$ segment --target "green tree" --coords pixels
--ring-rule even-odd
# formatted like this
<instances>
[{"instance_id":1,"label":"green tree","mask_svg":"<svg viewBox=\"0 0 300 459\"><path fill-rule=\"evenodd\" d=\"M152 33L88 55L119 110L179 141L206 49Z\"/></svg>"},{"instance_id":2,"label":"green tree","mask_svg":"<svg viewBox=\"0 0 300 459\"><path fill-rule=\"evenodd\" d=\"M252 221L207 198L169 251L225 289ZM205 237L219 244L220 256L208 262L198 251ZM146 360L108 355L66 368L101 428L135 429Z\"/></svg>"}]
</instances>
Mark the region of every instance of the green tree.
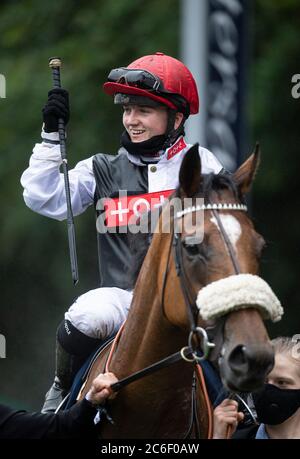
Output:
<instances>
[{"instance_id":1,"label":"green tree","mask_svg":"<svg viewBox=\"0 0 300 459\"><path fill-rule=\"evenodd\" d=\"M298 122L300 115L300 100L292 97L292 76L300 72L299 28L300 24L300 3L294 0L282 1L257 0L255 11L255 38L254 61L252 77L251 117L252 121L253 137L261 141L262 163L254 188L253 201L254 212L258 227L266 238L267 246L262 266L262 274L277 293L285 309L285 314L281 322L270 327L271 335L285 334L292 335L299 332L299 320L297 320L300 297L298 288L300 251L298 242L299 234L299 220L298 216L299 196L298 187L300 164L299 146L300 146Z\"/></svg>"}]
</instances>

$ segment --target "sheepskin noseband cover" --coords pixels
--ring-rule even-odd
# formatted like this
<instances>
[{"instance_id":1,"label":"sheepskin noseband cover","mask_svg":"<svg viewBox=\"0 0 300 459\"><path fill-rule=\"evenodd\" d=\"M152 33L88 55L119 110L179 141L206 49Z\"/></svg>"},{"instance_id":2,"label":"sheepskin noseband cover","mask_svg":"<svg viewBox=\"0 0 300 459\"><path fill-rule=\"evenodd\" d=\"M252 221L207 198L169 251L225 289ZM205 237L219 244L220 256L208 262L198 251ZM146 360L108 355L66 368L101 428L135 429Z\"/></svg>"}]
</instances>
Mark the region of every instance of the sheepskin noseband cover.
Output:
<instances>
[{"instance_id":1,"label":"sheepskin noseband cover","mask_svg":"<svg viewBox=\"0 0 300 459\"><path fill-rule=\"evenodd\" d=\"M200 314L204 320L214 319L235 310L252 307L259 309L264 319L270 319L274 322L279 321L283 313L283 309L279 300L270 287L263 279L258 276L250 274L238 274L210 283L199 291L196 302L199 309Z\"/></svg>"}]
</instances>

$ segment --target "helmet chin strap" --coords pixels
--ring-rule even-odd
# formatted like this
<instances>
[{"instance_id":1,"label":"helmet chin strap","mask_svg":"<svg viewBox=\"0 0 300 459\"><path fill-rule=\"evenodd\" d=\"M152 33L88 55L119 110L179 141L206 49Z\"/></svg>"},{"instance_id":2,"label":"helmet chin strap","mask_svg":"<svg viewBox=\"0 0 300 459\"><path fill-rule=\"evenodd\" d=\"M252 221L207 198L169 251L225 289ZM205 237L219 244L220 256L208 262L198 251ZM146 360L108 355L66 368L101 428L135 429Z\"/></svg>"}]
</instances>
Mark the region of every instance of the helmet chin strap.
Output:
<instances>
[{"instance_id":1,"label":"helmet chin strap","mask_svg":"<svg viewBox=\"0 0 300 459\"><path fill-rule=\"evenodd\" d=\"M180 135L184 135L184 125L186 118L183 116L179 126L175 130L174 128L176 117L176 111L171 109L168 109L168 120L167 127L165 135L166 135L166 140L163 145L164 150L170 147L177 139Z\"/></svg>"},{"instance_id":2,"label":"helmet chin strap","mask_svg":"<svg viewBox=\"0 0 300 459\"><path fill-rule=\"evenodd\" d=\"M140 142L132 142L129 135L125 129L121 136L121 144L130 154L141 157L156 158L157 162L159 159L159 152L164 150L164 144L166 140L166 135L162 135L154 136L147 140Z\"/></svg>"}]
</instances>

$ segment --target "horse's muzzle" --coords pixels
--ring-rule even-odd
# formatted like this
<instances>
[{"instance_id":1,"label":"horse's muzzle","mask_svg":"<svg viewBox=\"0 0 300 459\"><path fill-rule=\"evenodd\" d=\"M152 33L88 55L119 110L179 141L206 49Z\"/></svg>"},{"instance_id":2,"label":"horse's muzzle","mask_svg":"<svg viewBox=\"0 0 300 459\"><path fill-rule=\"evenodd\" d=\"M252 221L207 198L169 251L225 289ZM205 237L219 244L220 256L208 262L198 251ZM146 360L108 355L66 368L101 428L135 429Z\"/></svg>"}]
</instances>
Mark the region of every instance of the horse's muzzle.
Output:
<instances>
[{"instance_id":1,"label":"horse's muzzle","mask_svg":"<svg viewBox=\"0 0 300 459\"><path fill-rule=\"evenodd\" d=\"M238 345L222 356L219 362L220 372L224 385L229 389L236 392L250 392L256 390L263 385L267 375L272 369L274 365L274 352L272 346L268 344L262 345L256 345L252 344L247 346L242 345Z\"/></svg>"}]
</instances>

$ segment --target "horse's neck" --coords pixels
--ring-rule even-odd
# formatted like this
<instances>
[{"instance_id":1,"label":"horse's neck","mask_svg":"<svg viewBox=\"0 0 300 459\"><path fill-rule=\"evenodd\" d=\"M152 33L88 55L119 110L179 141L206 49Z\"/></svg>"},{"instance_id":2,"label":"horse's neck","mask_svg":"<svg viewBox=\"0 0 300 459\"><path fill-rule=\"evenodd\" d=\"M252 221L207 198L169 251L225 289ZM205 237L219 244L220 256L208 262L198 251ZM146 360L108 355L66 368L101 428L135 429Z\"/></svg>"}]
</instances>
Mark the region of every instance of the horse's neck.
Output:
<instances>
[{"instance_id":1,"label":"horse's neck","mask_svg":"<svg viewBox=\"0 0 300 459\"><path fill-rule=\"evenodd\" d=\"M187 432L191 417L191 398L193 365L182 361L169 367L142 378L120 390L115 403L111 407L111 415L118 426L117 430L108 426L104 426L103 434L104 438L116 435L117 438L181 438ZM184 334L162 318L159 304L154 304L150 309L146 303L141 303L141 307L144 311L143 317L133 318L135 305L133 305L132 313L128 320L110 368L119 378L125 377L152 364L177 351L186 344ZM136 298L136 301L142 301L142 298Z\"/></svg>"},{"instance_id":2,"label":"horse's neck","mask_svg":"<svg viewBox=\"0 0 300 459\"><path fill-rule=\"evenodd\" d=\"M181 349L181 347L187 344L186 334L180 329L175 327L167 321L162 312L162 308L158 299L142 297L137 291L122 334L119 345L112 360L112 371L117 370L119 378L125 376L132 372L136 371L157 361Z\"/></svg>"},{"instance_id":3,"label":"horse's neck","mask_svg":"<svg viewBox=\"0 0 300 459\"><path fill-rule=\"evenodd\" d=\"M168 254L167 256L169 241L163 240L167 235L160 236L153 240L142 267L134 294L132 303L123 334L120 345L117 350L113 359L112 368L118 369L118 376L122 376L127 375L129 370L136 371L165 357L169 354L178 351L182 346L186 345L187 340L186 335L181 329L174 326L166 319L163 310L161 294L158 284L158 279L163 276L159 269L166 269ZM159 268L161 263L163 267Z\"/></svg>"},{"instance_id":4,"label":"horse's neck","mask_svg":"<svg viewBox=\"0 0 300 459\"><path fill-rule=\"evenodd\" d=\"M191 399L193 366L187 362L181 361L165 369L160 370L129 385L120 391L117 398L117 403L112 404L112 416L118 424L118 432L112 431L109 426L103 426L103 436L117 435L119 439L123 437L135 438L144 437L179 438L187 432L191 416ZM125 327L116 351L112 359L109 370L114 372L118 378L123 378L156 362L178 351L187 344L187 332L171 324L164 316L161 301L161 296L158 292L157 281L159 274L153 267L160 265L157 258L153 264L153 256L161 256L166 261L166 254L159 251L160 247L151 247L153 251L145 261L139 276L138 285L134 294L133 301ZM147 265L150 259L151 265Z\"/></svg>"}]
</instances>

